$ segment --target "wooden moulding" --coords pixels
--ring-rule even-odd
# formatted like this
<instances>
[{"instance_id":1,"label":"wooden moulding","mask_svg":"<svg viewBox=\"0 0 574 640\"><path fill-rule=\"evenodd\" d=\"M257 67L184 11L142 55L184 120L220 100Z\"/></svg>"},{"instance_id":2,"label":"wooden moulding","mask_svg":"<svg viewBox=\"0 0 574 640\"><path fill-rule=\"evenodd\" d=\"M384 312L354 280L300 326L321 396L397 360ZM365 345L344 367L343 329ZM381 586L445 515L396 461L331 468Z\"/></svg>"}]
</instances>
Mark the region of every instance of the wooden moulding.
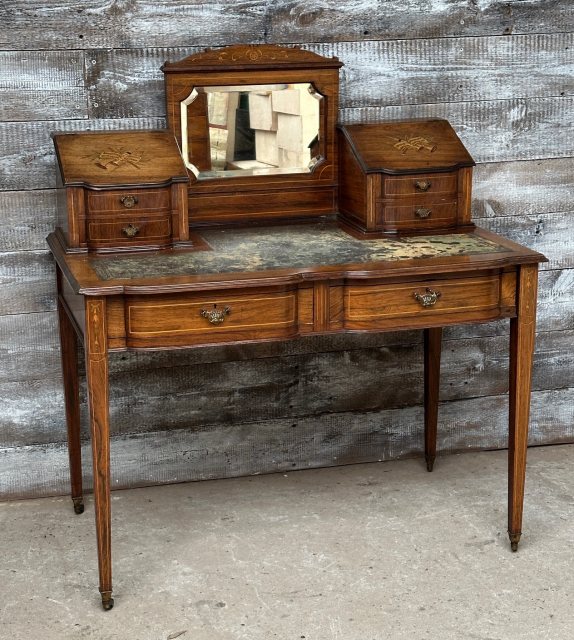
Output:
<instances>
[{"instance_id":1,"label":"wooden moulding","mask_svg":"<svg viewBox=\"0 0 574 640\"><path fill-rule=\"evenodd\" d=\"M181 102L189 97L194 87L234 85L259 85L285 83L310 83L323 98L320 102L319 160L310 172L269 175L218 177L199 179L190 170L189 201L189 216L190 226L243 223L277 221L300 218L312 218L335 213L337 193L337 161L335 127L338 115L339 69L343 64L335 58L326 58L302 49L280 47L273 45L239 45L195 54L177 62L166 62L162 68L165 75L166 108L168 125L182 147L182 127ZM188 142L194 161L200 167L206 161L209 136L205 105L199 100L192 117L188 117Z\"/></svg>"}]
</instances>

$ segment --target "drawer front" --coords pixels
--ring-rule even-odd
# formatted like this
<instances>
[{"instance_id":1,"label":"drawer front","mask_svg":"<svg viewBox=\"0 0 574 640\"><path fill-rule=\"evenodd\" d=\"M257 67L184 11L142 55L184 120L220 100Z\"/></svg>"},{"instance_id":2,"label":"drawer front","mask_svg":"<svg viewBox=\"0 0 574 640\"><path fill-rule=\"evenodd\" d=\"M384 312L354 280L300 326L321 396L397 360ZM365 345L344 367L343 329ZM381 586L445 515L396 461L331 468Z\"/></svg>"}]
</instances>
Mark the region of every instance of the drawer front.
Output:
<instances>
[{"instance_id":1,"label":"drawer front","mask_svg":"<svg viewBox=\"0 0 574 640\"><path fill-rule=\"evenodd\" d=\"M387 230L408 230L446 228L457 225L457 200L446 202L428 202L425 198L423 201L400 205L377 202L376 207L376 213L377 223Z\"/></svg>"},{"instance_id":2,"label":"drawer front","mask_svg":"<svg viewBox=\"0 0 574 640\"><path fill-rule=\"evenodd\" d=\"M87 238L88 246L96 248L113 245L123 247L143 245L154 245L162 246L168 244L171 240L171 228L170 217L166 215L161 217L140 217L134 215L113 221L105 218L92 218L87 221Z\"/></svg>"},{"instance_id":3,"label":"drawer front","mask_svg":"<svg viewBox=\"0 0 574 640\"><path fill-rule=\"evenodd\" d=\"M170 192L169 188L154 189L115 190L105 191L87 191L87 211L88 215L95 213L106 212L120 212L125 213L129 212L166 211L170 209Z\"/></svg>"},{"instance_id":4,"label":"drawer front","mask_svg":"<svg viewBox=\"0 0 574 640\"><path fill-rule=\"evenodd\" d=\"M230 292L226 294L186 294L182 296L165 296L138 298L128 298L126 304L127 346L168 346L204 344L232 341L269 339L294 335L297 330L297 290L276 292L266 292L259 294L244 294Z\"/></svg>"},{"instance_id":5,"label":"drawer front","mask_svg":"<svg viewBox=\"0 0 574 640\"><path fill-rule=\"evenodd\" d=\"M366 330L385 328L389 326L422 327L460 322L460 314L464 314L465 321L474 321L494 318L500 316L500 275L482 277L424 281L393 284L368 285L356 284L347 284L344 299L345 328Z\"/></svg>"},{"instance_id":6,"label":"drawer front","mask_svg":"<svg viewBox=\"0 0 574 640\"><path fill-rule=\"evenodd\" d=\"M424 194L453 194L457 192L457 172L450 173L432 173L403 176L384 176L382 183L382 198L419 195Z\"/></svg>"}]
</instances>

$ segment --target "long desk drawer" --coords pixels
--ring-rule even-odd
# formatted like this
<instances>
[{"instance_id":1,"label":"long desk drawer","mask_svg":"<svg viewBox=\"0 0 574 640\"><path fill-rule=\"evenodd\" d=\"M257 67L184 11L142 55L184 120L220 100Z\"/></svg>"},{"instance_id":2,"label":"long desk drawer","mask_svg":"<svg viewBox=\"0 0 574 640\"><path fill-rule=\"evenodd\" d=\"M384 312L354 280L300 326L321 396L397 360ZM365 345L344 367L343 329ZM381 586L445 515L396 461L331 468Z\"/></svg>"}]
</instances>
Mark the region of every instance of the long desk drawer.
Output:
<instances>
[{"instance_id":1,"label":"long desk drawer","mask_svg":"<svg viewBox=\"0 0 574 640\"><path fill-rule=\"evenodd\" d=\"M275 290L248 294L234 291L194 294L146 296L130 296L125 300L126 346L148 348L271 339L293 336L298 330L297 306L297 289Z\"/></svg>"},{"instance_id":2,"label":"long desk drawer","mask_svg":"<svg viewBox=\"0 0 574 640\"><path fill-rule=\"evenodd\" d=\"M344 289L344 327L348 329L369 330L399 327L412 328L460 322L461 313L467 321L477 321L491 319L500 315L501 305L501 280L499 275L488 275L480 277L421 281L392 284L375 284L349 283Z\"/></svg>"}]
</instances>

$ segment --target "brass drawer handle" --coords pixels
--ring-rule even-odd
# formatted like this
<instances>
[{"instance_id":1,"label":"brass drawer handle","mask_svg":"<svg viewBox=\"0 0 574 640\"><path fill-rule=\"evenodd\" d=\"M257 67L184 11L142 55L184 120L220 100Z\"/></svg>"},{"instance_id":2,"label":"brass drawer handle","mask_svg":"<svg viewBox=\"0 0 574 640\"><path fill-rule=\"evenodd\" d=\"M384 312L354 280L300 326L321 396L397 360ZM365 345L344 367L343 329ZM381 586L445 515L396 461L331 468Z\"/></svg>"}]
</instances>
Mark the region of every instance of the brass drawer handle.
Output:
<instances>
[{"instance_id":1,"label":"brass drawer handle","mask_svg":"<svg viewBox=\"0 0 574 640\"><path fill-rule=\"evenodd\" d=\"M134 237L139 233L140 229L139 227L130 223L126 227L122 228L122 233L126 236L130 238Z\"/></svg>"},{"instance_id":2,"label":"brass drawer handle","mask_svg":"<svg viewBox=\"0 0 574 640\"><path fill-rule=\"evenodd\" d=\"M415 184L415 188L419 191L425 192L429 190L431 186L431 182L428 180L424 180L420 181L416 181Z\"/></svg>"},{"instance_id":3,"label":"brass drawer handle","mask_svg":"<svg viewBox=\"0 0 574 640\"><path fill-rule=\"evenodd\" d=\"M132 195L127 195L129 196L124 196L120 198L120 201L123 206L127 208L133 208L138 202L138 198Z\"/></svg>"},{"instance_id":4,"label":"brass drawer handle","mask_svg":"<svg viewBox=\"0 0 574 640\"><path fill-rule=\"evenodd\" d=\"M200 314L203 317L208 319L210 323L215 325L223 323L225 316L231 314L231 308L228 306L226 306L222 309L218 309L215 304L212 310L201 309Z\"/></svg>"},{"instance_id":5,"label":"brass drawer handle","mask_svg":"<svg viewBox=\"0 0 574 640\"><path fill-rule=\"evenodd\" d=\"M441 296L441 292L432 289L427 287L425 290L425 293L421 293L415 292L414 295L415 299L424 307L430 307L435 305L437 301Z\"/></svg>"},{"instance_id":6,"label":"brass drawer handle","mask_svg":"<svg viewBox=\"0 0 574 640\"><path fill-rule=\"evenodd\" d=\"M432 212L430 209L424 208L420 207L422 208L419 208L415 209L415 215L422 219L427 219L425 218L431 217L430 216Z\"/></svg>"}]
</instances>

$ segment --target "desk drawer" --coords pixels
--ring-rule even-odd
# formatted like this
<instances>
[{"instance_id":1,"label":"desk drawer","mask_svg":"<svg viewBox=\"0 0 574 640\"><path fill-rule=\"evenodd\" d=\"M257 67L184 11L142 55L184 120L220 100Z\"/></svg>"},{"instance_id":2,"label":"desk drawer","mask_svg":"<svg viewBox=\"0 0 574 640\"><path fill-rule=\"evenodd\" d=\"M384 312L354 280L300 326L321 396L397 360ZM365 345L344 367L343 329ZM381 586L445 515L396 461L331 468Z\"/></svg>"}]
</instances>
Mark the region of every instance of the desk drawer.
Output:
<instances>
[{"instance_id":1,"label":"desk drawer","mask_svg":"<svg viewBox=\"0 0 574 640\"><path fill-rule=\"evenodd\" d=\"M86 203L86 207L88 215L96 213L109 212L121 213L132 212L157 211L167 211L170 207L170 192L169 188L158 188L154 189L113 190L99 191L87 191Z\"/></svg>"},{"instance_id":2,"label":"desk drawer","mask_svg":"<svg viewBox=\"0 0 574 640\"><path fill-rule=\"evenodd\" d=\"M112 221L108 218L92 218L87 221L87 243L90 248L101 249L111 246L115 247L126 248L145 245L164 246L171 242L171 227L169 215L149 217L143 217L132 214Z\"/></svg>"},{"instance_id":3,"label":"desk drawer","mask_svg":"<svg viewBox=\"0 0 574 640\"><path fill-rule=\"evenodd\" d=\"M142 347L183 346L225 342L259 340L288 337L297 333L297 289L247 294L232 291L196 294L184 294L177 296L130 297L126 301L126 326L127 346Z\"/></svg>"},{"instance_id":4,"label":"desk drawer","mask_svg":"<svg viewBox=\"0 0 574 640\"><path fill-rule=\"evenodd\" d=\"M396 230L401 231L423 229L449 228L456 225L457 219L457 201L439 202L422 199L398 206L395 201L391 204L378 202L376 206L376 214L377 224L383 225L384 229L388 231Z\"/></svg>"},{"instance_id":5,"label":"desk drawer","mask_svg":"<svg viewBox=\"0 0 574 640\"><path fill-rule=\"evenodd\" d=\"M434 173L398 176L385 176L383 180L383 189L382 198L419 195L424 194L453 194L457 192L457 172L449 173Z\"/></svg>"},{"instance_id":6,"label":"desk drawer","mask_svg":"<svg viewBox=\"0 0 574 640\"><path fill-rule=\"evenodd\" d=\"M362 330L406 327L420 327L460 322L460 315L464 314L465 321L476 321L494 318L500 316L500 301L501 295L500 276L496 275L481 277L422 281L393 284L350 284L346 286L344 298L344 320L346 328Z\"/></svg>"}]
</instances>

